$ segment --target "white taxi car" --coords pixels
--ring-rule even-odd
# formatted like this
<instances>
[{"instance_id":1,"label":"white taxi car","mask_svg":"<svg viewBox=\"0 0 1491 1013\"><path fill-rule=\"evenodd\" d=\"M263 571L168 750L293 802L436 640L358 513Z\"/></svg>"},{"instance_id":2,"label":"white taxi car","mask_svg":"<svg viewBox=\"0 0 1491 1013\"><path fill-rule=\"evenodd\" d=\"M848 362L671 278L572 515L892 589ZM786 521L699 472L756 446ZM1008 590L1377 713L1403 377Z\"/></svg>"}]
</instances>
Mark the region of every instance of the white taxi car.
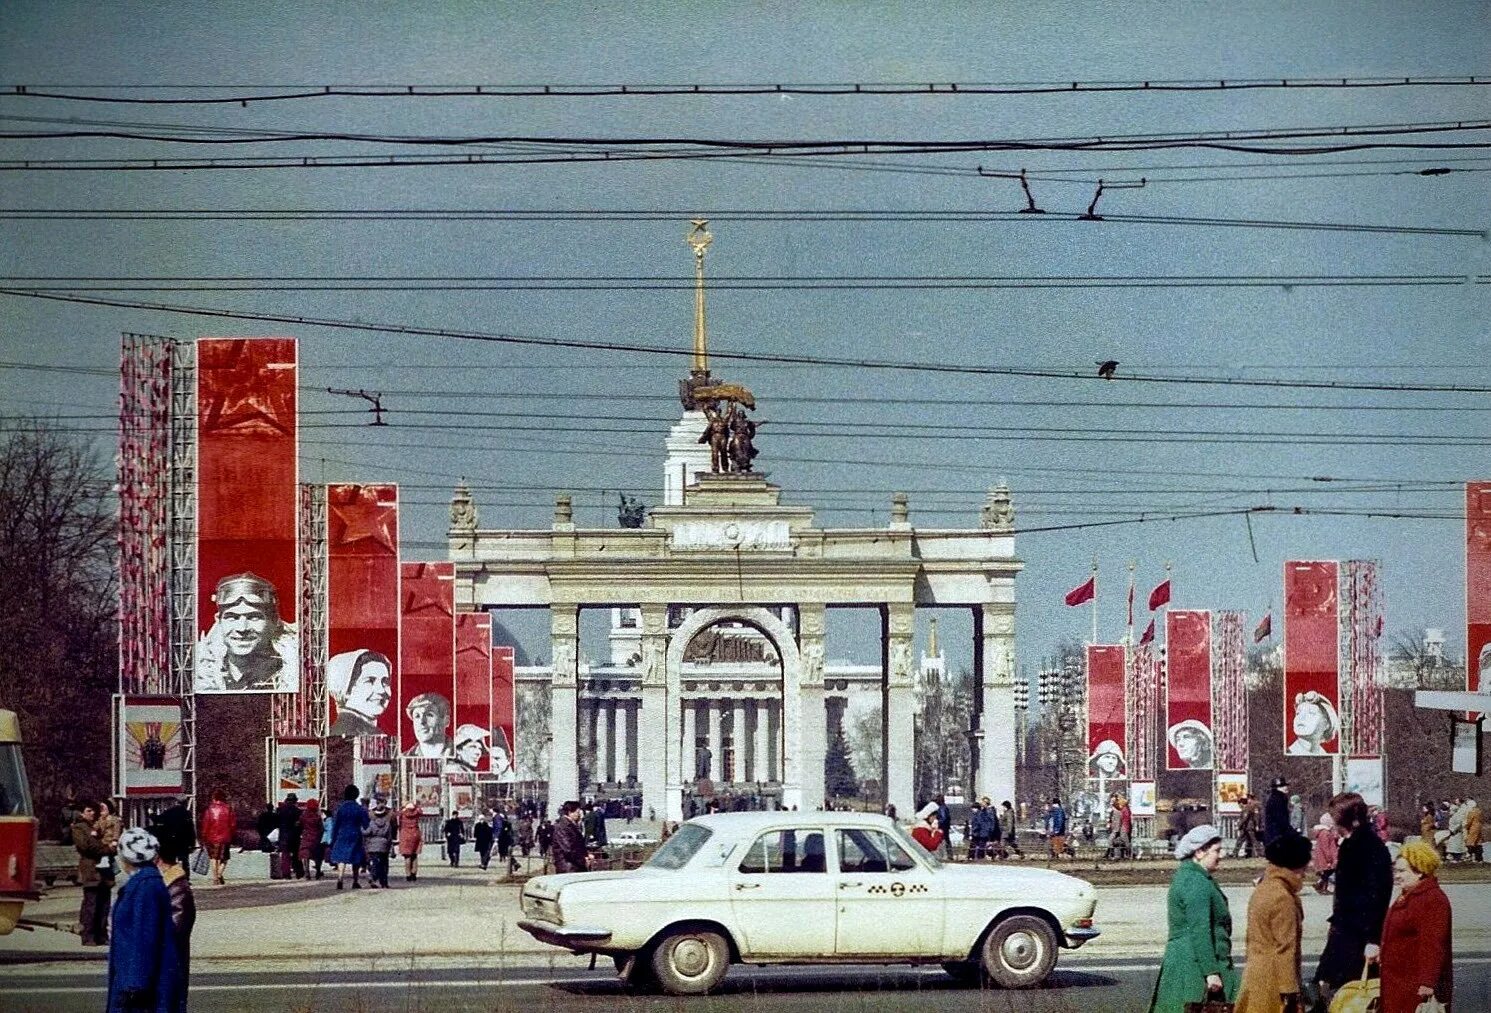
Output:
<instances>
[{"instance_id":1,"label":"white taxi car","mask_svg":"<svg viewBox=\"0 0 1491 1013\"><path fill-rule=\"evenodd\" d=\"M539 940L577 952L612 955L621 974L630 981L650 980L670 994L703 994L721 982L730 964L938 963L957 977L986 978L1003 987L1020 988L1038 985L1054 967L1058 947L1075 948L1095 937L1096 888L1082 880L1049 870L995 865L948 865L923 850L893 821L880 815L839 812L751 812L707 815L684 823L644 866L632 871L575 873L537 877L524 885L520 927Z\"/></svg>"}]
</instances>

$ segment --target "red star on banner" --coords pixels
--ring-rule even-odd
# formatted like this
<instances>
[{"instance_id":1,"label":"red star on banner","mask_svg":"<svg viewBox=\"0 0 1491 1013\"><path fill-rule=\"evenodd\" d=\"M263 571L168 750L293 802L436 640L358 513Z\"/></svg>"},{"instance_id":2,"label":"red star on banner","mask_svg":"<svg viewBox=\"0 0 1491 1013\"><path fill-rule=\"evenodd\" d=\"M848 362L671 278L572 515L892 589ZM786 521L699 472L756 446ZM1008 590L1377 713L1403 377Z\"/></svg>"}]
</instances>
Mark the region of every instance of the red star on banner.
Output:
<instances>
[{"instance_id":1,"label":"red star on banner","mask_svg":"<svg viewBox=\"0 0 1491 1013\"><path fill-rule=\"evenodd\" d=\"M330 510L333 520L332 545L343 546L362 541L370 541L384 548L389 556L396 553L395 523L397 510L395 506L382 504L378 500L378 493L374 487L337 487L352 490L349 495L334 495Z\"/></svg>"},{"instance_id":2,"label":"red star on banner","mask_svg":"<svg viewBox=\"0 0 1491 1013\"><path fill-rule=\"evenodd\" d=\"M240 433L272 435L291 435L294 427L295 406L293 381L285 384L277 373L295 363L272 363L261 361L256 352L270 352L265 348L252 348L249 339L224 343L230 347L203 356L202 369L229 374L231 378L220 396L208 401L203 410L203 430L207 432L234 431Z\"/></svg>"},{"instance_id":3,"label":"red star on banner","mask_svg":"<svg viewBox=\"0 0 1491 1013\"><path fill-rule=\"evenodd\" d=\"M406 577L403 614L409 616L433 612L439 614L453 616L453 608L446 595L442 593L439 575L433 564L414 564L413 572Z\"/></svg>"}]
</instances>

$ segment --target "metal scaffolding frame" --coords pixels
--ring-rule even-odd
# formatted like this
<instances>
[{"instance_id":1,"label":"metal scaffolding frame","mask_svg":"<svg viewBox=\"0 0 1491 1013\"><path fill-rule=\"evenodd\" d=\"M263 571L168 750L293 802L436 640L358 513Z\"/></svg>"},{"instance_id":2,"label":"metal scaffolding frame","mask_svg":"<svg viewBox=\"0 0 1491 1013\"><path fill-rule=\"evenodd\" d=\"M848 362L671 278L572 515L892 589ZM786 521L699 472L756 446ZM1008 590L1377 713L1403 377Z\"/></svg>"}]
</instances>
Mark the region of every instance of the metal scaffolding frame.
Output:
<instances>
[{"instance_id":1,"label":"metal scaffolding frame","mask_svg":"<svg viewBox=\"0 0 1491 1013\"><path fill-rule=\"evenodd\" d=\"M1347 606L1341 611L1342 657L1346 660L1340 692L1342 731L1340 745L1343 755L1350 757L1379 757L1382 751L1383 717L1381 678L1383 665L1380 641L1383 619L1383 602L1378 562L1374 560L1349 560L1343 564L1341 574L1341 596Z\"/></svg>"},{"instance_id":2,"label":"metal scaffolding frame","mask_svg":"<svg viewBox=\"0 0 1491 1013\"><path fill-rule=\"evenodd\" d=\"M120 582L119 619L119 692L123 695L163 695L170 692L170 566L169 519L172 506L169 461L171 435L173 343L157 337L127 333L122 334L119 448L117 462L119 509L117 528Z\"/></svg>"},{"instance_id":3,"label":"metal scaffolding frame","mask_svg":"<svg viewBox=\"0 0 1491 1013\"><path fill-rule=\"evenodd\" d=\"M327 501L325 485L304 483L299 486L298 550L300 577L298 591L298 624L300 675L298 692L274 694L272 704L274 735L278 738L306 738L325 739L327 722L325 674L327 658L328 601L327 596Z\"/></svg>"},{"instance_id":4,"label":"metal scaffolding frame","mask_svg":"<svg viewBox=\"0 0 1491 1013\"><path fill-rule=\"evenodd\" d=\"M173 364L171 390L171 441L169 467L171 496L169 541L171 558L171 691L182 698L183 774L185 793L195 808L196 790L196 714L194 656L198 622L197 609L197 366L195 343L173 343Z\"/></svg>"}]
</instances>

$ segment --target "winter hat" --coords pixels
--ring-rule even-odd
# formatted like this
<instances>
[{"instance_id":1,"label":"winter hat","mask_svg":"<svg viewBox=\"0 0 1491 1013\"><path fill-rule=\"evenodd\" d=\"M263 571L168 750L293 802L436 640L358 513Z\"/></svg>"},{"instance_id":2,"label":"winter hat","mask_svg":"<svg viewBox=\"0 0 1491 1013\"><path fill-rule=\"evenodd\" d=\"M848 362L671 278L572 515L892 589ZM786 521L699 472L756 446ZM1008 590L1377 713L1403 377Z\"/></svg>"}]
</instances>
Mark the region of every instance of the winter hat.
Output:
<instances>
[{"instance_id":1,"label":"winter hat","mask_svg":"<svg viewBox=\"0 0 1491 1013\"><path fill-rule=\"evenodd\" d=\"M1264 852L1267 861L1271 864L1289 870L1301 869L1307 866L1311 859L1312 848L1308 840L1300 835L1292 833L1284 833L1266 846Z\"/></svg>"},{"instance_id":2,"label":"winter hat","mask_svg":"<svg viewBox=\"0 0 1491 1013\"><path fill-rule=\"evenodd\" d=\"M1222 839L1220 831L1214 826L1207 824L1203 824L1190 830L1179 840L1175 847L1175 857L1180 860L1188 859L1197 852Z\"/></svg>"},{"instance_id":3,"label":"winter hat","mask_svg":"<svg viewBox=\"0 0 1491 1013\"><path fill-rule=\"evenodd\" d=\"M159 852L160 846L157 838L145 830L137 827L129 829L122 834L117 844L117 853L121 860L133 866L144 866L153 863Z\"/></svg>"},{"instance_id":4,"label":"winter hat","mask_svg":"<svg viewBox=\"0 0 1491 1013\"><path fill-rule=\"evenodd\" d=\"M916 815L916 820L921 821L926 820L928 816L938 813L938 805L934 802L929 802L919 810Z\"/></svg>"},{"instance_id":5,"label":"winter hat","mask_svg":"<svg viewBox=\"0 0 1491 1013\"><path fill-rule=\"evenodd\" d=\"M1399 855L1412 870L1423 876L1435 876L1441 864L1441 860L1434 847L1421 841L1415 841L1404 844Z\"/></svg>"}]
</instances>

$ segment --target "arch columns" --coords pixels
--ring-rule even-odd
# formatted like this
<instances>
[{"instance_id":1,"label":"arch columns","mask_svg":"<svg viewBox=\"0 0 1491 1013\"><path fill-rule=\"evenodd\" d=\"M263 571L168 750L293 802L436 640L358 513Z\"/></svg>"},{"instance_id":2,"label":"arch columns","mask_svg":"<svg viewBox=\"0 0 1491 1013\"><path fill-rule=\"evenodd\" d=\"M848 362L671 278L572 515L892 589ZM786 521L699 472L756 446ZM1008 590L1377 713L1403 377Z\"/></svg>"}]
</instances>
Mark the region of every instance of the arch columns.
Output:
<instances>
[{"instance_id":1,"label":"arch columns","mask_svg":"<svg viewBox=\"0 0 1491 1013\"><path fill-rule=\"evenodd\" d=\"M807 811L821 808L825 800L826 718L824 692L825 647L824 641L825 607L821 604L801 604L798 611L801 670L797 694L784 692L783 715L785 751L782 757L783 807Z\"/></svg>"},{"instance_id":2,"label":"arch columns","mask_svg":"<svg viewBox=\"0 0 1491 1013\"><path fill-rule=\"evenodd\" d=\"M884 721L883 781L887 803L895 806L899 817L904 819L915 811L913 771L915 763L915 674L913 668L913 640L915 624L915 607L913 603L888 603L881 607L884 671L883 717Z\"/></svg>"},{"instance_id":3,"label":"arch columns","mask_svg":"<svg viewBox=\"0 0 1491 1013\"><path fill-rule=\"evenodd\" d=\"M670 695L667 673L668 634L667 627L668 606L661 604L644 604L640 606L641 657L640 706L638 713L637 758L638 778L642 786L642 807L644 814L650 811L672 820L665 789L670 777L670 752L678 753L678 737L672 737L670 711L677 711L680 702L676 690ZM692 765L692 742L687 752Z\"/></svg>"},{"instance_id":4,"label":"arch columns","mask_svg":"<svg viewBox=\"0 0 1491 1013\"><path fill-rule=\"evenodd\" d=\"M551 647L552 669L551 681L550 760L548 807L550 818L557 818L559 806L565 801L579 798L578 734L578 605L554 603L551 607Z\"/></svg>"},{"instance_id":5,"label":"arch columns","mask_svg":"<svg viewBox=\"0 0 1491 1013\"><path fill-rule=\"evenodd\" d=\"M974 790L979 796L986 795L997 805L1003 800L1015 798L1016 736L1014 717L1014 673L1015 605L1010 602L984 604L973 609L975 644L975 658L980 708L978 765Z\"/></svg>"}]
</instances>

